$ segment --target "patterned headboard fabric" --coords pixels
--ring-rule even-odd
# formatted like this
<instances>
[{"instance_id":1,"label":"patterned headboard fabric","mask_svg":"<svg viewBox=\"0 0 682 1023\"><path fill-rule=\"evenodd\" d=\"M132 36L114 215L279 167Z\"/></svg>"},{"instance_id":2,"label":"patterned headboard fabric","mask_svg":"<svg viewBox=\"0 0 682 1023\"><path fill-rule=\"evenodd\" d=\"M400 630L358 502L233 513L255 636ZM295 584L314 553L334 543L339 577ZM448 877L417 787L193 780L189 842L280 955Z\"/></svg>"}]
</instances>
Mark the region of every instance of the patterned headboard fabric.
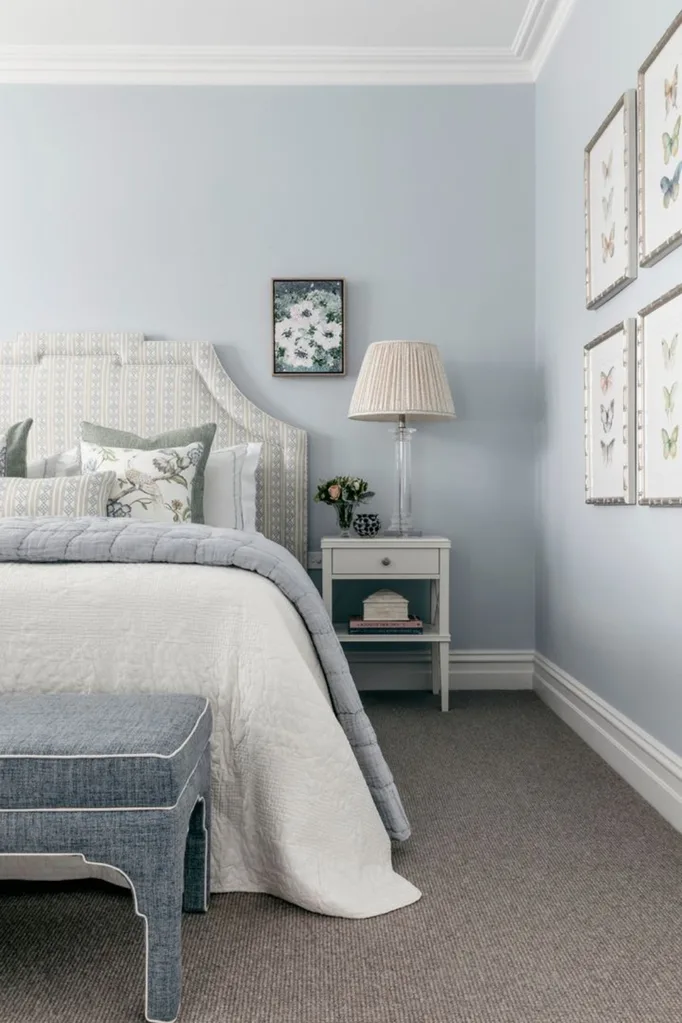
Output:
<instances>
[{"instance_id":1,"label":"patterned headboard fabric","mask_svg":"<svg viewBox=\"0 0 682 1023\"><path fill-rule=\"evenodd\" d=\"M174 428L217 422L215 449L247 441L263 441L263 455L257 479L257 524L260 531L289 550L305 565L307 544L307 433L269 416L245 398L228 377L211 344L149 340L141 333L23 333L13 342L0 342L0 427L31 416L35 421L29 435L29 460L53 454L73 446L78 441L82 419L148 436Z\"/></svg>"}]
</instances>

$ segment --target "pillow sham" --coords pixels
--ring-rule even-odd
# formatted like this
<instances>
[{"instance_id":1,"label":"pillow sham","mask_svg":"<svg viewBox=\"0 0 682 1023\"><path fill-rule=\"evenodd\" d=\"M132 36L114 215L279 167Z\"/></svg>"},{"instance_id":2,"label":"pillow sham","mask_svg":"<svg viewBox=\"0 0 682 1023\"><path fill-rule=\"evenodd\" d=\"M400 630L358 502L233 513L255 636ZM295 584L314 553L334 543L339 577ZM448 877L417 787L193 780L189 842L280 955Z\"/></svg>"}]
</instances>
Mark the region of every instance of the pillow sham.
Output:
<instances>
[{"instance_id":1,"label":"pillow sham","mask_svg":"<svg viewBox=\"0 0 682 1023\"><path fill-rule=\"evenodd\" d=\"M26 451L28 436L33 420L29 418L8 428L0 434L0 477L26 477L27 471Z\"/></svg>"},{"instance_id":2,"label":"pillow sham","mask_svg":"<svg viewBox=\"0 0 682 1023\"><path fill-rule=\"evenodd\" d=\"M262 443L246 443L212 452L206 465L204 496L204 520L207 525L238 529L250 533L256 532L256 473L262 450Z\"/></svg>"},{"instance_id":3,"label":"pillow sham","mask_svg":"<svg viewBox=\"0 0 682 1023\"><path fill-rule=\"evenodd\" d=\"M130 448L106 447L82 441L80 447L83 473L98 473L113 469L115 481L110 494L106 514L110 517L123 517L171 523L182 523L192 521L192 496L198 466L203 456L203 445L199 442L180 447L146 451Z\"/></svg>"},{"instance_id":4,"label":"pillow sham","mask_svg":"<svg viewBox=\"0 0 682 1023\"><path fill-rule=\"evenodd\" d=\"M82 476L58 477L47 479L0 478L0 517L23 516L60 516L65 517L106 516L109 497L116 480L114 471Z\"/></svg>"},{"instance_id":5,"label":"pillow sham","mask_svg":"<svg viewBox=\"0 0 682 1023\"><path fill-rule=\"evenodd\" d=\"M202 444L202 453L196 466L191 496L191 522L204 523L203 505L205 468L217 427L216 423L208 423L198 427L172 430L151 438L142 438L132 433L97 425L84 421L81 425L81 440L102 447L111 448L134 449L138 451L152 451L181 448L197 443ZM81 447L81 460L83 455Z\"/></svg>"},{"instance_id":6,"label":"pillow sham","mask_svg":"<svg viewBox=\"0 0 682 1023\"><path fill-rule=\"evenodd\" d=\"M63 452L33 461L28 465L26 474L28 478L45 478L81 475L80 456L80 450L77 446Z\"/></svg>"}]
</instances>

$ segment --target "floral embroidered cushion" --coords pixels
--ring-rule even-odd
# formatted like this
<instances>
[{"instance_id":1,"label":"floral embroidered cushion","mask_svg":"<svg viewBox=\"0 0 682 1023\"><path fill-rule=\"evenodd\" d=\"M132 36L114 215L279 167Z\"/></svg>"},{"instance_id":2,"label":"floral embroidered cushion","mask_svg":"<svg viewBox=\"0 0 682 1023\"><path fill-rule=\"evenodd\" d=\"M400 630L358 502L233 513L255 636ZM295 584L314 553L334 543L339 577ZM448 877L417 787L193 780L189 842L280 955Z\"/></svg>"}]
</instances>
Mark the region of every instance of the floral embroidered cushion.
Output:
<instances>
[{"instance_id":1,"label":"floral embroidered cushion","mask_svg":"<svg viewBox=\"0 0 682 1023\"><path fill-rule=\"evenodd\" d=\"M63 517L106 516L109 497L116 480L114 472L104 472L85 476L57 477L46 479L32 479L13 477L0 478L0 517L27 516L56 516Z\"/></svg>"},{"instance_id":2,"label":"floral embroidered cushion","mask_svg":"<svg viewBox=\"0 0 682 1023\"><path fill-rule=\"evenodd\" d=\"M0 477L25 477L27 473L26 453L28 434L33 422L33 419L27 419L4 430L0 430Z\"/></svg>"},{"instance_id":3,"label":"floral embroidered cushion","mask_svg":"<svg viewBox=\"0 0 682 1023\"><path fill-rule=\"evenodd\" d=\"M86 422L81 422L81 441L109 448L121 448L155 452L161 449L176 449L199 442L204 446L198 463L195 467L194 485L191 495L191 522L204 523L203 495L204 491L204 473L217 427L215 423L206 423L198 427L182 428L168 431L155 437L144 438L132 433Z\"/></svg>"},{"instance_id":4,"label":"floral embroidered cushion","mask_svg":"<svg viewBox=\"0 0 682 1023\"><path fill-rule=\"evenodd\" d=\"M100 473L111 469L117 476L108 501L107 513L108 517L124 517L172 523L192 522L192 493L198 466L203 456L204 446L200 441L185 446L155 450L142 450L131 448L106 447L82 440L80 447L83 473Z\"/></svg>"}]
</instances>

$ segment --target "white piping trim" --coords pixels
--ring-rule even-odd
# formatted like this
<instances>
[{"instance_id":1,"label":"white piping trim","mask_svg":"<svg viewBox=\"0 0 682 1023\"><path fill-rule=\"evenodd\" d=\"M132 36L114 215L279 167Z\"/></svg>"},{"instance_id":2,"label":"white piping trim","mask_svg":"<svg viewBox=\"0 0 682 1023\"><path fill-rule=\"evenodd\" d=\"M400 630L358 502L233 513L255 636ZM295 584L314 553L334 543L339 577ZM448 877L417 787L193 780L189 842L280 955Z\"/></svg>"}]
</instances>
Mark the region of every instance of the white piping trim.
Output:
<instances>
[{"instance_id":1,"label":"white piping trim","mask_svg":"<svg viewBox=\"0 0 682 1023\"><path fill-rule=\"evenodd\" d=\"M147 914L140 912L136 888L129 875L119 867L109 863L91 860L82 853L70 853L66 852L54 853L4 853L0 852L0 856L25 857L54 857L73 856L80 857L84 863L95 866L106 867L115 871L125 878L132 892L133 897L135 914L144 920L145 930L145 1017L148 1023L175 1023L179 1017L181 998L178 1007L178 1013L172 1021L162 1021L153 1019L149 1015L149 990L148 985L149 963L149 927ZM208 874L208 846L207 844L204 859L204 913L208 908L207 889ZM199 802L204 803L203 832L208 837L206 826L206 803L203 796L198 796L192 809L192 814Z\"/></svg>"},{"instance_id":2,"label":"white piping trim","mask_svg":"<svg viewBox=\"0 0 682 1023\"><path fill-rule=\"evenodd\" d=\"M58 807L36 808L0 808L0 813L89 813L113 812L117 813L149 811L168 811L176 809L193 776L202 760L205 753L210 744L210 739L200 755L181 790L175 803L171 805L135 807Z\"/></svg>"},{"instance_id":3,"label":"white piping trim","mask_svg":"<svg viewBox=\"0 0 682 1023\"><path fill-rule=\"evenodd\" d=\"M204 708L195 723L191 731L179 747L170 754L150 753L116 753L59 755L55 754L10 754L0 753L0 760L7 759L33 759L46 760L50 759L69 760L75 759L84 760L109 759L131 759L142 758L173 759L186 746L197 730L200 723L209 708L209 700L206 699Z\"/></svg>"}]
</instances>

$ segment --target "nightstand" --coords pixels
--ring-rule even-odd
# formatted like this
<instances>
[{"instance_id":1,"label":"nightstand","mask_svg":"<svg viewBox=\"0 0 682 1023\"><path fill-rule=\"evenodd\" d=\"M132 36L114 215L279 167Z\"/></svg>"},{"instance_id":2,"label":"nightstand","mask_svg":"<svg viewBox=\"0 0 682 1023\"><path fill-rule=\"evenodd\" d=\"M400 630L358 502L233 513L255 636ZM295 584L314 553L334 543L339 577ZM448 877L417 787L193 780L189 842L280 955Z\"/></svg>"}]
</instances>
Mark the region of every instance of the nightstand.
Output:
<instances>
[{"instance_id":1,"label":"nightstand","mask_svg":"<svg viewBox=\"0 0 682 1023\"><path fill-rule=\"evenodd\" d=\"M374 580L394 583L400 580L430 579L430 623L424 625L424 635L378 635L366 636L350 635L346 624L335 626L340 643L426 643L431 645L432 663L433 693L441 692L441 709L447 712L449 705L449 658L450 642L449 619L449 565L451 542L443 537L424 536L402 538L390 537L358 538L324 537L321 542L323 561L322 587L325 606L331 618L333 603L333 585L335 580Z\"/></svg>"}]
</instances>

